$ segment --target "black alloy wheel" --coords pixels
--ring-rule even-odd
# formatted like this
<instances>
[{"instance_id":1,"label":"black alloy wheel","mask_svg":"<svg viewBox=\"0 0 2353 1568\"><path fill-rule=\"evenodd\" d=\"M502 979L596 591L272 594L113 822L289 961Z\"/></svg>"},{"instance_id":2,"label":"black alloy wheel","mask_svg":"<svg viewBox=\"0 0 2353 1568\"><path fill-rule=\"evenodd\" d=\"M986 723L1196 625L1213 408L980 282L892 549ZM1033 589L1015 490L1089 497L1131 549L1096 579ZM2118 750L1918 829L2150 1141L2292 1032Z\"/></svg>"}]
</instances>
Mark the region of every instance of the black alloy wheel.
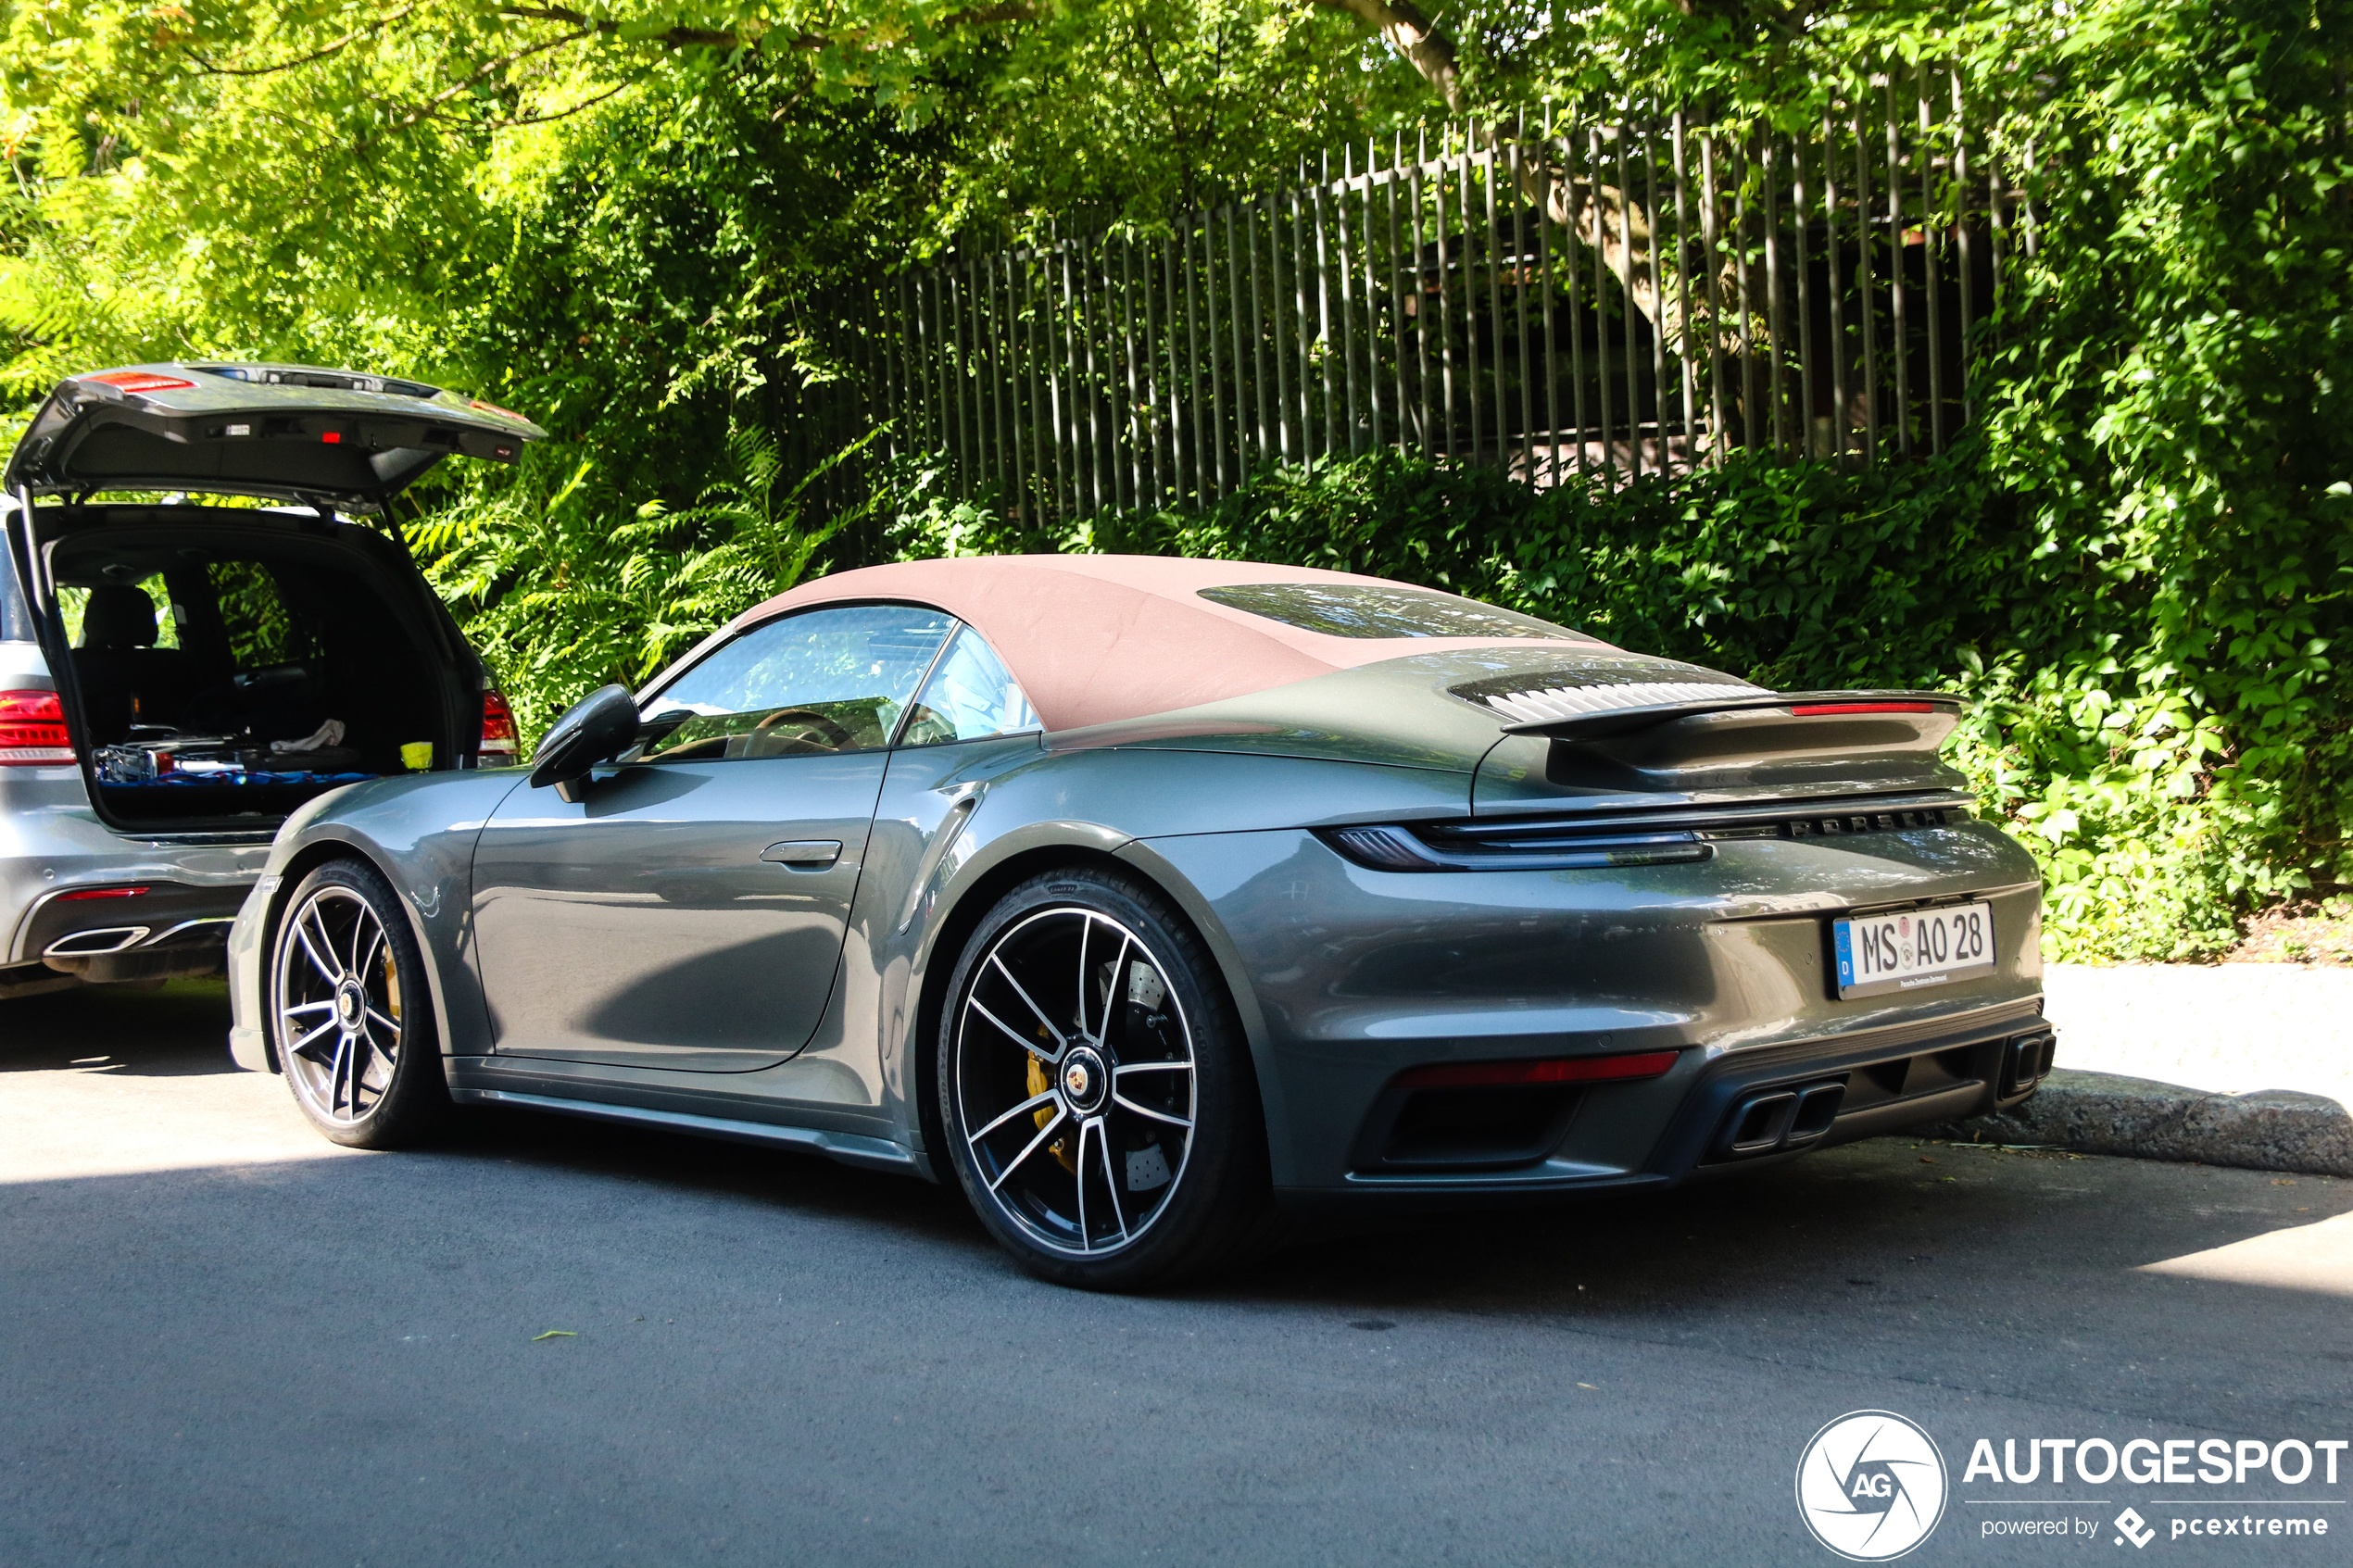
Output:
<instances>
[{"instance_id":1,"label":"black alloy wheel","mask_svg":"<svg viewBox=\"0 0 2353 1568\"><path fill-rule=\"evenodd\" d=\"M309 872L285 905L276 930L269 975L269 1018L277 1061L301 1110L324 1135L340 1145L371 1148L399 1148L440 1130L451 1108L419 949L392 889L373 868L357 861L337 859Z\"/></svg>"},{"instance_id":2,"label":"black alloy wheel","mask_svg":"<svg viewBox=\"0 0 2353 1568\"><path fill-rule=\"evenodd\" d=\"M1266 1206L1264 1128L1247 1047L1220 979L1198 936L1155 891L1114 872L1082 870L1043 875L1013 890L992 909L961 953L942 1022L937 1084L950 1160L967 1197L995 1236L1031 1271L1060 1284L1129 1290L1164 1283L1227 1260L1257 1233Z\"/></svg>"}]
</instances>

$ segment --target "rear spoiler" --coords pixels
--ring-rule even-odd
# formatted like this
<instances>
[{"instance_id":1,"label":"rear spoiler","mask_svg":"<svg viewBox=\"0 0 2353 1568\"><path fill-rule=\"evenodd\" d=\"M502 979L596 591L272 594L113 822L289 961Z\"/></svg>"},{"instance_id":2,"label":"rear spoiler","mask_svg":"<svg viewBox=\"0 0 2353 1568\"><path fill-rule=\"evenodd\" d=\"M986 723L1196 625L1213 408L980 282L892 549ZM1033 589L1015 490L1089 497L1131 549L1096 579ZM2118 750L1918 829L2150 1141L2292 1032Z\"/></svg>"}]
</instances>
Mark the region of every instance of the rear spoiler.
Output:
<instances>
[{"instance_id":1,"label":"rear spoiler","mask_svg":"<svg viewBox=\"0 0 2353 1568\"><path fill-rule=\"evenodd\" d=\"M1557 718L1504 724L1504 733L1568 741L1596 740L1635 733L1680 720L1717 713L1765 709L1785 709L1793 718L1910 713L1941 713L1957 716L1967 707L1966 699L1946 693L1896 690L1835 690L1795 693L1736 692L1676 702L1576 713Z\"/></svg>"}]
</instances>

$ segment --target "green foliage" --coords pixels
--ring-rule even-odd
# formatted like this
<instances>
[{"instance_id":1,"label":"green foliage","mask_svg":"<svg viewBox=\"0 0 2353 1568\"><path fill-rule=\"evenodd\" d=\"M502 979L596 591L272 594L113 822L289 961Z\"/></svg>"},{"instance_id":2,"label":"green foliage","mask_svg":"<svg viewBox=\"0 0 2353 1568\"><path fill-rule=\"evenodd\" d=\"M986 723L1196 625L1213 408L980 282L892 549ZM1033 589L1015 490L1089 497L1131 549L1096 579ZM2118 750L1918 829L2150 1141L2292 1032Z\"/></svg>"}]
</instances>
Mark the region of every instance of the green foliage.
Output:
<instances>
[{"instance_id":1,"label":"green foliage","mask_svg":"<svg viewBox=\"0 0 2353 1568\"><path fill-rule=\"evenodd\" d=\"M811 487L859 448L845 448L799 478L789 477L771 436L739 430L728 441L730 470L687 507L673 511L655 499L617 527L584 503L594 459L585 461L559 483L553 464L535 452L515 483L478 489L409 529L412 547L431 561L428 576L464 618L468 634L497 670L526 737L535 737L573 699L607 682L638 684L739 612L799 581L815 553L859 515L848 510L815 522L805 517Z\"/></svg>"}]
</instances>

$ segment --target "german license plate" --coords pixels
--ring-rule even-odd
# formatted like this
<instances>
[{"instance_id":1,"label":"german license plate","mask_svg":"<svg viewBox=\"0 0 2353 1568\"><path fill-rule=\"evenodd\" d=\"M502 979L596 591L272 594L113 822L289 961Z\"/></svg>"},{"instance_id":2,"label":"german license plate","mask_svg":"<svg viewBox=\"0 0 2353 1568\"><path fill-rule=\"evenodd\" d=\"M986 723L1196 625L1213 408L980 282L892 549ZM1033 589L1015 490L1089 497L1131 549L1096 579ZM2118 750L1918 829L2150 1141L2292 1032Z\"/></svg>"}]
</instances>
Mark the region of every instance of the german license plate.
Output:
<instances>
[{"instance_id":1,"label":"german license plate","mask_svg":"<svg viewBox=\"0 0 2353 1568\"><path fill-rule=\"evenodd\" d=\"M1976 972L1990 970L1995 963L1991 904L1972 903L1832 922L1838 994L1842 999L1936 986Z\"/></svg>"}]
</instances>

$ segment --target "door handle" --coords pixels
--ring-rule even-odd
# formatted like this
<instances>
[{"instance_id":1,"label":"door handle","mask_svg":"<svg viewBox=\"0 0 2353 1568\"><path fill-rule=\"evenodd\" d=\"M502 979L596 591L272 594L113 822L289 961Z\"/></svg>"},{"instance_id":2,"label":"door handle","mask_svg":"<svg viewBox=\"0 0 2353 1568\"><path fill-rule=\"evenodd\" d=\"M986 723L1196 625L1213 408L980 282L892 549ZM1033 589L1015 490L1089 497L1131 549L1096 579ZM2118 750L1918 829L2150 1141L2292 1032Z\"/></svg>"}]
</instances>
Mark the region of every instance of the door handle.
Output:
<instances>
[{"instance_id":1,"label":"door handle","mask_svg":"<svg viewBox=\"0 0 2353 1568\"><path fill-rule=\"evenodd\" d=\"M822 869L832 866L838 859L843 847L841 841L830 840L788 841L774 844L762 851L759 858L761 861L802 869Z\"/></svg>"}]
</instances>

